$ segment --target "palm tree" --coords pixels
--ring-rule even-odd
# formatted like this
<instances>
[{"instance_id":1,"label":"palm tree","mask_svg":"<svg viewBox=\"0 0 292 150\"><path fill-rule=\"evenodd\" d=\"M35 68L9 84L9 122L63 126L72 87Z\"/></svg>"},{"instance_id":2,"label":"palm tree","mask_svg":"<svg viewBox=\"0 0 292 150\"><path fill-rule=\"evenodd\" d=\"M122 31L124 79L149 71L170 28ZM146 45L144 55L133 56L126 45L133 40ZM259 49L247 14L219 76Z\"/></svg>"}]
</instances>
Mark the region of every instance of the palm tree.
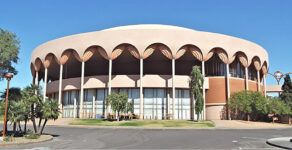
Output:
<instances>
[{"instance_id":1,"label":"palm tree","mask_svg":"<svg viewBox=\"0 0 292 150\"><path fill-rule=\"evenodd\" d=\"M193 66L190 76L189 85L192 99L194 98L196 101L195 108L195 112L197 113L197 117L198 123L200 120L200 113L202 112L204 104L204 101L201 90L203 86L204 82L204 77L201 73L200 68L197 66ZM192 108L193 106L193 100L192 102Z\"/></svg>"},{"instance_id":2,"label":"palm tree","mask_svg":"<svg viewBox=\"0 0 292 150\"><path fill-rule=\"evenodd\" d=\"M25 118L24 114L26 113L25 110L26 112L24 105L25 104L21 101L15 102L17 101L10 101L10 106L8 110L8 119L12 124L13 122L13 132L15 135L17 124L19 125L20 128L20 122L21 120L22 122ZM21 132L21 127L20 129L19 127L20 130Z\"/></svg>"},{"instance_id":3,"label":"palm tree","mask_svg":"<svg viewBox=\"0 0 292 150\"><path fill-rule=\"evenodd\" d=\"M39 134L43 134L42 133L45 127L48 120L51 119L55 120L58 119L59 113L60 113L58 105L58 101L57 100L49 99L51 100L46 100L43 104L41 110L43 120L44 118L45 120L43 124L41 129L39 130Z\"/></svg>"},{"instance_id":4,"label":"palm tree","mask_svg":"<svg viewBox=\"0 0 292 150\"><path fill-rule=\"evenodd\" d=\"M40 93L41 88L39 86L31 84L30 86L25 87L23 91L22 92L23 99L26 103L30 104L30 118L33 124L34 132L37 133L37 128L35 120L36 113L35 112L35 105L41 104L40 103L42 99L42 96L40 95L41 91Z\"/></svg>"}]
</instances>

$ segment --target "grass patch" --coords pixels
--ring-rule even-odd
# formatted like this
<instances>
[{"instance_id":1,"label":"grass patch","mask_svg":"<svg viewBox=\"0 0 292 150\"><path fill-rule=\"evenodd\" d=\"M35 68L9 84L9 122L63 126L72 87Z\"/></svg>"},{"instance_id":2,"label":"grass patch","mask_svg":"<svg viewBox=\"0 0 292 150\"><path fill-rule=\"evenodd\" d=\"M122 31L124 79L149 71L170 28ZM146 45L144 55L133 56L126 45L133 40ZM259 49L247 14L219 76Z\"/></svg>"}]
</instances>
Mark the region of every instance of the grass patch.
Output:
<instances>
[{"instance_id":1,"label":"grass patch","mask_svg":"<svg viewBox=\"0 0 292 150\"><path fill-rule=\"evenodd\" d=\"M144 127L188 127L192 128L201 127L215 127L214 123L213 123L209 121L204 121L198 122L182 120L140 120L120 121L108 121L104 120L88 119L76 119L74 120L73 120L68 124L73 125L83 125L102 126L125 126Z\"/></svg>"}]
</instances>

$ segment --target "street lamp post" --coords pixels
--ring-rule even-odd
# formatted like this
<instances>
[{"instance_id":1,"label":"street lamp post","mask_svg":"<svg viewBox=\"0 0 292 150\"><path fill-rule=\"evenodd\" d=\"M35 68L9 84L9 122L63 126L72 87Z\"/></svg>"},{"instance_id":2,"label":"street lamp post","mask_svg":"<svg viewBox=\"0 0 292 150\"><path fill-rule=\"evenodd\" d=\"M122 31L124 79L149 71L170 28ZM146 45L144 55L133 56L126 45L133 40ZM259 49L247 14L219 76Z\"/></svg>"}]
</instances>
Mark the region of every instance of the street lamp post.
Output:
<instances>
[{"instance_id":1,"label":"street lamp post","mask_svg":"<svg viewBox=\"0 0 292 150\"><path fill-rule=\"evenodd\" d=\"M277 71L273 73L267 73L273 76L276 80L278 85L280 85L280 82L282 78L289 74L292 74L292 72L285 73L285 74L280 71ZM280 92L278 93L279 95L280 97Z\"/></svg>"},{"instance_id":2,"label":"street lamp post","mask_svg":"<svg viewBox=\"0 0 292 150\"><path fill-rule=\"evenodd\" d=\"M9 82L13 76L12 74L7 74L9 73L5 74L5 76L7 80L7 86L6 93L5 108L5 113L3 127L3 137L5 137L6 127L7 129L7 122L6 124L7 120L7 113L8 101L9 87Z\"/></svg>"}]
</instances>

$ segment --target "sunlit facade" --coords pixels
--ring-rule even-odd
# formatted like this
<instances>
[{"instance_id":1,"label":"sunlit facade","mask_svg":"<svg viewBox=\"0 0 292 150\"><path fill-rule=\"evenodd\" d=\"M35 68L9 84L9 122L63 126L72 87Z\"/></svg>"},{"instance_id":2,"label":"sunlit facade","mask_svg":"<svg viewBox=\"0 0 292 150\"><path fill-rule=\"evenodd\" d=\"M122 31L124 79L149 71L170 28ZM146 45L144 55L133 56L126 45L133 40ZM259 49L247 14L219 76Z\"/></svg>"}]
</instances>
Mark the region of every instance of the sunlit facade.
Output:
<instances>
[{"instance_id":1,"label":"sunlit facade","mask_svg":"<svg viewBox=\"0 0 292 150\"><path fill-rule=\"evenodd\" d=\"M32 52L31 61L31 69L35 84L42 80L44 84L44 95L48 98L58 100L64 118L87 118L106 117L114 112L105 106L105 98L111 93L127 93L129 101L133 102L135 116L139 119L167 119L188 120L197 117L194 108L195 100L191 99L188 81L192 66L199 66L205 78L205 82L202 91L205 102L202 118L207 120L216 119L224 119L228 116L225 108L227 100L231 94L238 91L247 90L259 91L265 94L265 78L268 66L268 54L263 48L256 44L242 39L214 33L203 32L179 27L164 25L135 25L112 28L100 31L73 35L50 41L39 46Z\"/></svg>"}]
</instances>

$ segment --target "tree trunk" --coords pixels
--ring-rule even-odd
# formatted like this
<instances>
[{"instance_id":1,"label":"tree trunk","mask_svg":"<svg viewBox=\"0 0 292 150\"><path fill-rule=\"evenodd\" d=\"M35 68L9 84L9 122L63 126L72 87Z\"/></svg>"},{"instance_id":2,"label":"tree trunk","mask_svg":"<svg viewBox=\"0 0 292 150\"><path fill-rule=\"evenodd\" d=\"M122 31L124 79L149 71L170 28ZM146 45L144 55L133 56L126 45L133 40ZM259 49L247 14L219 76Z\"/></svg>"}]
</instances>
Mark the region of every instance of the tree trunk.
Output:
<instances>
[{"instance_id":1,"label":"tree trunk","mask_svg":"<svg viewBox=\"0 0 292 150\"><path fill-rule=\"evenodd\" d=\"M117 121L119 121L119 114L120 112L118 110L118 114Z\"/></svg>"},{"instance_id":2,"label":"tree trunk","mask_svg":"<svg viewBox=\"0 0 292 150\"><path fill-rule=\"evenodd\" d=\"M191 94L191 104L190 102L191 106L191 120L194 121L194 96L195 95Z\"/></svg>"},{"instance_id":3,"label":"tree trunk","mask_svg":"<svg viewBox=\"0 0 292 150\"><path fill-rule=\"evenodd\" d=\"M45 119L45 120L42 127L39 131L40 136L42 134L47 122L47 119Z\"/></svg>"},{"instance_id":4,"label":"tree trunk","mask_svg":"<svg viewBox=\"0 0 292 150\"><path fill-rule=\"evenodd\" d=\"M27 121L27 119L25 119L24 128L24 133L26 133Z\"/></svg>"},{"instance_id":5,"label":"tree trunk","mask_svg":"<svg viewBox=\"0 0 292 150\"><path fill-rule=\"evenodd\" d=\"M251 115L247 114L247 121L250 121L250 116Z\"/></svg>"},{"instance_id":6,"label":"tree trunk","mask_svg":"<svg viewBox=\"0 0 292 150\"><path fill-rule=\"evenodd\" d=\"M18 123L18 127L20 132L22 132L21 125L19 121Z\"/></svg>"},{"instance_id":7,"label":"tree trunk","mask_svg":"<svg viewBox=\"0 0 292 150\"><path fill-rule=\"evenodd\" d=\"M200 122L200 113L197 113L197 122Z\"/></svg>"},{"instance_id":8,"label":"tree trunk","mask_svg":"<svg viewBox=\"0 0 292 150\"><path fill-rule=\"evenodd\" d=\"M42 120L42 117L40 117L39 121L38 128L40 128Z\"/></svg>"},{"instance_id":9,"label":"tree trunk","mask_svg":"<svg viewBox=\"0 0 292 150\"><path fill-rule=\"evenodd\" d=\"M13 132L14 136L16 132L16 127L17 123L15 121L13 124Z\"/></svg>"},{"instance_id":10,"label":"tree trunk","mask_svg":"<svg viewBox=\"0 0 292 150\"><path fill-rule=\"evenodd\" d=\"M31 107L31 120L33 124L34 132L37 133L37 128L34 115L34 104L32 104Z\"/></svg>"}]
</instances>

